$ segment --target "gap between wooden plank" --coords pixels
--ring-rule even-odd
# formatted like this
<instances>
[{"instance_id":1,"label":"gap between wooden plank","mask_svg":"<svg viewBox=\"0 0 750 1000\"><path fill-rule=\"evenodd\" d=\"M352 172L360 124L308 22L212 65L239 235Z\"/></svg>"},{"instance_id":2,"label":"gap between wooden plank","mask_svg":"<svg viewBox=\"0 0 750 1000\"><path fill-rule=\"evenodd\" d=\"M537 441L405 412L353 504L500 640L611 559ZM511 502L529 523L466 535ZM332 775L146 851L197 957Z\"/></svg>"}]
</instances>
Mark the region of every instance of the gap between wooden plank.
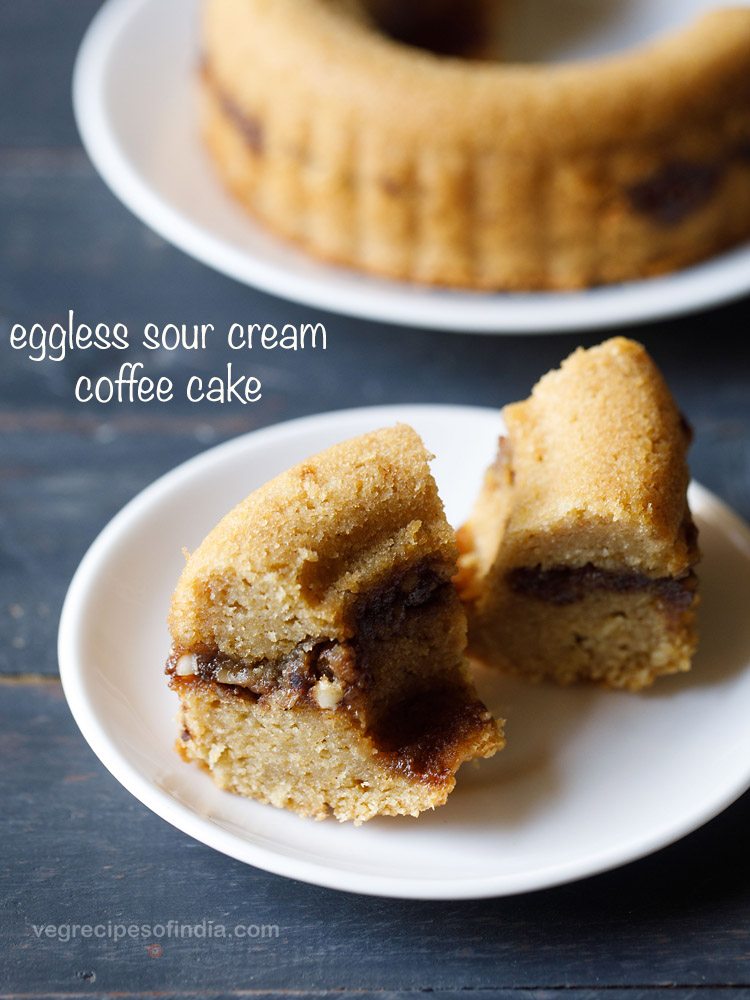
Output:
<instances>
[{"instance_id":1,"label":"gap between wooden plank","mask_svg":"<svg viewBox=\"0 0 750 1000\"><path fill-rule=\"evenodd\" d=\"M300 998L355 997L411 997L432 994L439 996L476 993L485 994L527 994L536 992L589 993L595 996L602 993L645 991L653 992L662 991L676 997L679 991L710 991L748 989L750 982L725 984L695 983L632 984L622 985L585 984L527 985L508 987L482 986L395 989L381 988L352 989L347 987L317 990L292 989L286 990L243 989L217 990L161 990L132 992L119 990L106 990L106 997L126 999L170 997L206 999L222 997L253 998L261 997L267 1000L283 1000L290 997ZM93 991L59 991L34 993L0 993L0 1000L41 1000L45 998L67 1000L91 996Z\"/></svg>"},{"instance_id":2,"label":"gap between wooden plank","mask_svg":"<svg viewBox=\"0 0 750 1000\"><path fill-rule=\"evenodd\" d=\"M0 171L13 174L22 170L25 174L59 172L95 174L95 170L88 156L80 146L54 147L7 148L0 150Z\"/></svg>"},{"instance_id":3,"label":"gap between wooden plank","mask_svg":"<svg viewBox=\"0 0 750 1000\"><path fill-rule=\"evenodd\" d=\"M48 675L36 673L19 673L17 674L0 674L0 686L46 685L53 684L58 686L61 682L59 676L55 674ZM0 994L1 999L5 994Z\"/></svg>"}]
</instances>

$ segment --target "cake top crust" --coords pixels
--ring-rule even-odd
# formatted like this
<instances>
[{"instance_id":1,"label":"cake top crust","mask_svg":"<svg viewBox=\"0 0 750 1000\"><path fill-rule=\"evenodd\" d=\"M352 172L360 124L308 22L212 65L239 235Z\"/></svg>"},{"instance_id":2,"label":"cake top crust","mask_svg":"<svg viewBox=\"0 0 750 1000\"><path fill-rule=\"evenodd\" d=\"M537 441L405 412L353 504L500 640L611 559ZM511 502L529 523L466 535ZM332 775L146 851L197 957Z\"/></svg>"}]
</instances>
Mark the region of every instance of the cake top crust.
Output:
<instances>
[{"instance_id":1,"label":"cake top crust","mask_svg":"<svg viewBox=\"0 0 750 1000\"><path fill-rule=\"evenodd\" d=\"M456 547L428 463L430 457L415 430L402 424L340 443L286 471L249 495L222 519L188 560L174 594L169 619L174 647L185 650L207 645L242 658L276 657L309 638L346 639L351 628L351 607L375 589L386 587L394 577L425 566L449 579L455 565Z\"/></svg>"},{"instance_id":2,"label":"cake top crust","mask_svg":"<svg viewBox=\"0 0 750 1000\"><path fill-rule=\"evenodd\" d=\"M317 97L330 98L339 113L363 121L373 120L392 127L395 138L406 128L416 131L430 148L463 143L532 154L541 150L588 149L622 141L624 130L633 144L662 134L678 118L690 123L726 108L727 94L748 94L747 56L750 45L750 10L738 7L707 12L684 27L617 55L560 65L527 65L444 57L394 41L375 28L362 0L207 0L203 16L204 49L221 86L249 113L259 105L288 103L293 98L279 93L277 76L270 74L267 84L247 66L256 66L260 58L297 80L303 66L305 84ZM404 100L404 94L418 94L419 100Z\"/></svg>"},{"instance_id":3,"label":"cake top crust","mask_svg":"<svg viewBox=\"0 0 750 1000\"><path fill-rule=\"evenodd\" d=\"M695 544L685 495L689 479L686 455L691 433L660 373L642 345L619 336L588 350L580 348L538 382L527 400L507 406L503 412L508 431L513 482L513 502L505 539L507 557L519 565L583 565L589 562L605 567L628 566L655 577L683 574L696 559Z\"/></svg>"}]
</instances>

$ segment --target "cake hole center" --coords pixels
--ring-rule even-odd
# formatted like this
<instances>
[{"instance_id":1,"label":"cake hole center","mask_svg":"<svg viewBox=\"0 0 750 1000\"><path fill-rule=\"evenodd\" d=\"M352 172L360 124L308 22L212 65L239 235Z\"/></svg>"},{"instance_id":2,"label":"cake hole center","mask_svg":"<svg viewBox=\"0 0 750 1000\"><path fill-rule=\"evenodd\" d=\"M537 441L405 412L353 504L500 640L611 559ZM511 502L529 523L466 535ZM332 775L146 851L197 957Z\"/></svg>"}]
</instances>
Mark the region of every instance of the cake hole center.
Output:
<instances>
[{"instance_id":1,"label":"cake hole center","mask_svg":"<svg viewBox=\"0 0 750 1000\"><path fill-rule=\"evenodd\" d=\"M563 63L604 57L633 48L685 25L702 13L727 6L727 0L408 0L366 0L367 10L382 32L395 40L440 55L515 63ZM739 5L750 6L750 0L739 0Z\"/></svg>"},{"instance_id":2,"label":"cake hole center","mask_svg":"<svg viewBox=\"0 0 750 1000\"><path fill-rule=\"evenodd\" d=\"M379 29L386 35L396 41L440 55L468 58L484 58L487 40L490 35L490 21L487 0L399 0L366 0L367 9Z\"/></svg>"}]
</instances>

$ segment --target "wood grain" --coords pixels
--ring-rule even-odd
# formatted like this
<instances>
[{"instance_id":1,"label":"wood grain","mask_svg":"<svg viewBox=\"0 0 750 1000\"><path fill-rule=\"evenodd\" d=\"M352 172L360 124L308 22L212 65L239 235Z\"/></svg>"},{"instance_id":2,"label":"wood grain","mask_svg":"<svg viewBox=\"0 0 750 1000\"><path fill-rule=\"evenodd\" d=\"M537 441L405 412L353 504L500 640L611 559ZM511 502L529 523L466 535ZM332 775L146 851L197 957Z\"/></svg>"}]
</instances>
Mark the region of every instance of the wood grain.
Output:
<instances>
[{"instance_id":1,"label":"wood grain","mask_svg":"<svg viewBox=\"0 0 750 1000\"><path fill-rule=\"evenodd\" d=\"M78 143L70 102L70 77L74 56L85 28L100 5L101 0L0 0L0 146L49 149L65 148Z\"/></svg>"}]
</instances>

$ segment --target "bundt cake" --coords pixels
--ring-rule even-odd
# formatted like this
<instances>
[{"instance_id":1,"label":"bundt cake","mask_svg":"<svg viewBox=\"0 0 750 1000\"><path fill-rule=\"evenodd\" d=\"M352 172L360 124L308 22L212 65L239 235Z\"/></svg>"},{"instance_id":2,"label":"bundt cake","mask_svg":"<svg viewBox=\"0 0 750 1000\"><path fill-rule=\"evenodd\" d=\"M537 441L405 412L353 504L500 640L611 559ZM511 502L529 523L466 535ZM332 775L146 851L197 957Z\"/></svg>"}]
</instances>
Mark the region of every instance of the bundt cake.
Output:
<instances>
[{"instance_id":1,"label":"bundt cake","mask_svg":"<svg viewBox=\"0 0 750 1000\"><path fill-rule=\"evenodd\" d=\"M265 225L318 257L380 275L416 282L489 290L569 289L652 276L697 262L750 237L750 8L715 9L685 27L630 50L605 57L555 65L506 63L489 51L504 7L495 0L204 0L201 85L203 130L214 162L230 190Z\"/></svg>"}]
</instances>

